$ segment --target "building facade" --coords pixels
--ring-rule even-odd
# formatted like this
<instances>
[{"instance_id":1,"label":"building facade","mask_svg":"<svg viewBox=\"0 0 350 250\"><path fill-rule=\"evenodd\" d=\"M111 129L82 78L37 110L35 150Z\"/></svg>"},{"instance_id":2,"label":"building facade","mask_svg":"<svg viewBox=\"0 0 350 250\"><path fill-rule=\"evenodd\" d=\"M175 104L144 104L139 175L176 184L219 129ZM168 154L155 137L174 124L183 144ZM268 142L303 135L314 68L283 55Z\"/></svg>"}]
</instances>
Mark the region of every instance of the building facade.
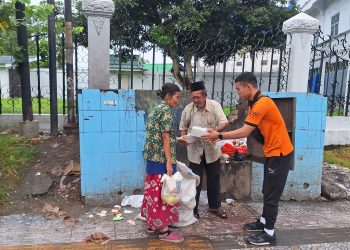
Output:
<instances>
[{"instance_id":1,"label":"building facade","mask_svg":"<svg viewBox=\"0 0 350 250\"><path fill-rule=\"evenodd\" d=\"M350 0L302 0L298 2L303 12L319 20L320 25L320 29L318 33L314 35L314 39L312 47L312 59L310 63L309 86L309 92L322 94L328 97L328 103L331 114L342 115L348 112L349 108L348 98L349 94L349 77L350 33L350 4Z\"/></svg>"}]
</instances>

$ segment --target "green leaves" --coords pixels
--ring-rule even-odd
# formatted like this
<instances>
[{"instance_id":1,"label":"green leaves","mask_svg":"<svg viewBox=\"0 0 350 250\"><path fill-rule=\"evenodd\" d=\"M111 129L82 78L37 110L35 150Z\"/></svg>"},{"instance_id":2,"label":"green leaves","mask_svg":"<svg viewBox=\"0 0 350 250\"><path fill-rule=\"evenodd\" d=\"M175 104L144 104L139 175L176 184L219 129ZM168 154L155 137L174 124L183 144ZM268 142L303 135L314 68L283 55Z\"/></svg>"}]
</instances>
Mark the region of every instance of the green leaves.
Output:
<instances>
[{"instance_id":1,"label":"green leaves","mask_svg":"<svg viewBox=\"0 0 350 250\"><path fill-rule=\"evenodd\" d=\"M73 32L72 30L73 34L75 34L76 35L82 33L84 31L84 27L80 26L76 27L73 27Z\"/></svg>"}]
</instances>

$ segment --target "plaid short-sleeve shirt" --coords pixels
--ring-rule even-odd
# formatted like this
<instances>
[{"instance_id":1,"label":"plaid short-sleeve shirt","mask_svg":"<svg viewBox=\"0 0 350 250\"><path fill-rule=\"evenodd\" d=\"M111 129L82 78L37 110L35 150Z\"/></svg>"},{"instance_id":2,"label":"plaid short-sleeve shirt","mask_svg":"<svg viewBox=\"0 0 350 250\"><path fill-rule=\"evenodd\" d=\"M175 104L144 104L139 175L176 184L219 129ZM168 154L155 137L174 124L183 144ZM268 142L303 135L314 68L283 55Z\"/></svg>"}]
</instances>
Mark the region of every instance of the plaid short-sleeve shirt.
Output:
<instances>
[{"instance_id":1,"label":"plaid short-sleeve shirt","mask_svg":"<svg viewBox=\"0 0 350 250\"><path fill-rule=\"evenodd\" d=\"M158 162L165 163L167 162L164 149L162 137L162 133L170 133L170 145L171 151L172 163L176 163L176 138L173 132L173 116L170 107L163 101L151 111L148 117L146 128L146 139L144 152L144 156L145 160L153 161Z\"/></svg>"}]
</instances>

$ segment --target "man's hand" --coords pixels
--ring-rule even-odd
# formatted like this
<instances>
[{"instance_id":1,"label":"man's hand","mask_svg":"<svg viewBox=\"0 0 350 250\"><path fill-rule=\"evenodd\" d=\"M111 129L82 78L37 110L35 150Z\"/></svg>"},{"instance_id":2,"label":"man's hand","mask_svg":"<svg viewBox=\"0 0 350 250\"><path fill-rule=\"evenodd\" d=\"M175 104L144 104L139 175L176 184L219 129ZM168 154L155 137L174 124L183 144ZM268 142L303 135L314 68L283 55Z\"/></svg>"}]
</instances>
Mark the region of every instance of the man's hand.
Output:
<instances>
[{"instance_id":1,"label":"man's hand","mask_svg":"<svg viewBox=\"0 0 350 250\"><path fill-rule=\"evenodd\" d=\"M214 129L208 129L208 134L203 136L201 136L201 138L208 142L213 143L218 140L218 138L219 132L218 132Z\"/></svg>"},{"instance_id":2,"label":"man's hand","mask_svg":"<svg viewBox=\"0 0 350 250\"><path fill-rule=\"evenodd\" d=\"M183 136L177 137L177 142L182 143L186 145L188 145L192 143L186 140L186 135Z\"/></svg>"},{"instance_id":3,"label":"man's hand","mask_svg":"<svg viewBox=\"0 0 350 250\"><path fill-rule=\"evenodd\" d=\"M172 163L168 162L166 164L167 172L167 174L168 176L172 176L173 172L173 170Z\"/></svg>"}]
</instances>

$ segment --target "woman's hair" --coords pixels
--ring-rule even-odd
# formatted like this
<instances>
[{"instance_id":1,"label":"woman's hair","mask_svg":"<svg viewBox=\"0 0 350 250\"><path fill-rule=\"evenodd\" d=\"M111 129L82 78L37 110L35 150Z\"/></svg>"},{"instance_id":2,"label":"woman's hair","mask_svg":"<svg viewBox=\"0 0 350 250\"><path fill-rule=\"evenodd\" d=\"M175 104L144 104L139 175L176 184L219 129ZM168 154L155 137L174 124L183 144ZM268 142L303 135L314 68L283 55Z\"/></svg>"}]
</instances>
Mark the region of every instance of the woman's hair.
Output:
<instances>
[{"instance_id":1,"label":"woman's hair","mask_svg":"<svg viewBox=\"0 0 350 250\"><path fill-rule=\"evenodd\" d=\"M160 90L158 90L157 95L161 97L163 100L167 94L173 95L177 92L181 92L180 88L176 84L172 83L165 83L162 87L162 89Z\"/></svg>"}]
</instances>

